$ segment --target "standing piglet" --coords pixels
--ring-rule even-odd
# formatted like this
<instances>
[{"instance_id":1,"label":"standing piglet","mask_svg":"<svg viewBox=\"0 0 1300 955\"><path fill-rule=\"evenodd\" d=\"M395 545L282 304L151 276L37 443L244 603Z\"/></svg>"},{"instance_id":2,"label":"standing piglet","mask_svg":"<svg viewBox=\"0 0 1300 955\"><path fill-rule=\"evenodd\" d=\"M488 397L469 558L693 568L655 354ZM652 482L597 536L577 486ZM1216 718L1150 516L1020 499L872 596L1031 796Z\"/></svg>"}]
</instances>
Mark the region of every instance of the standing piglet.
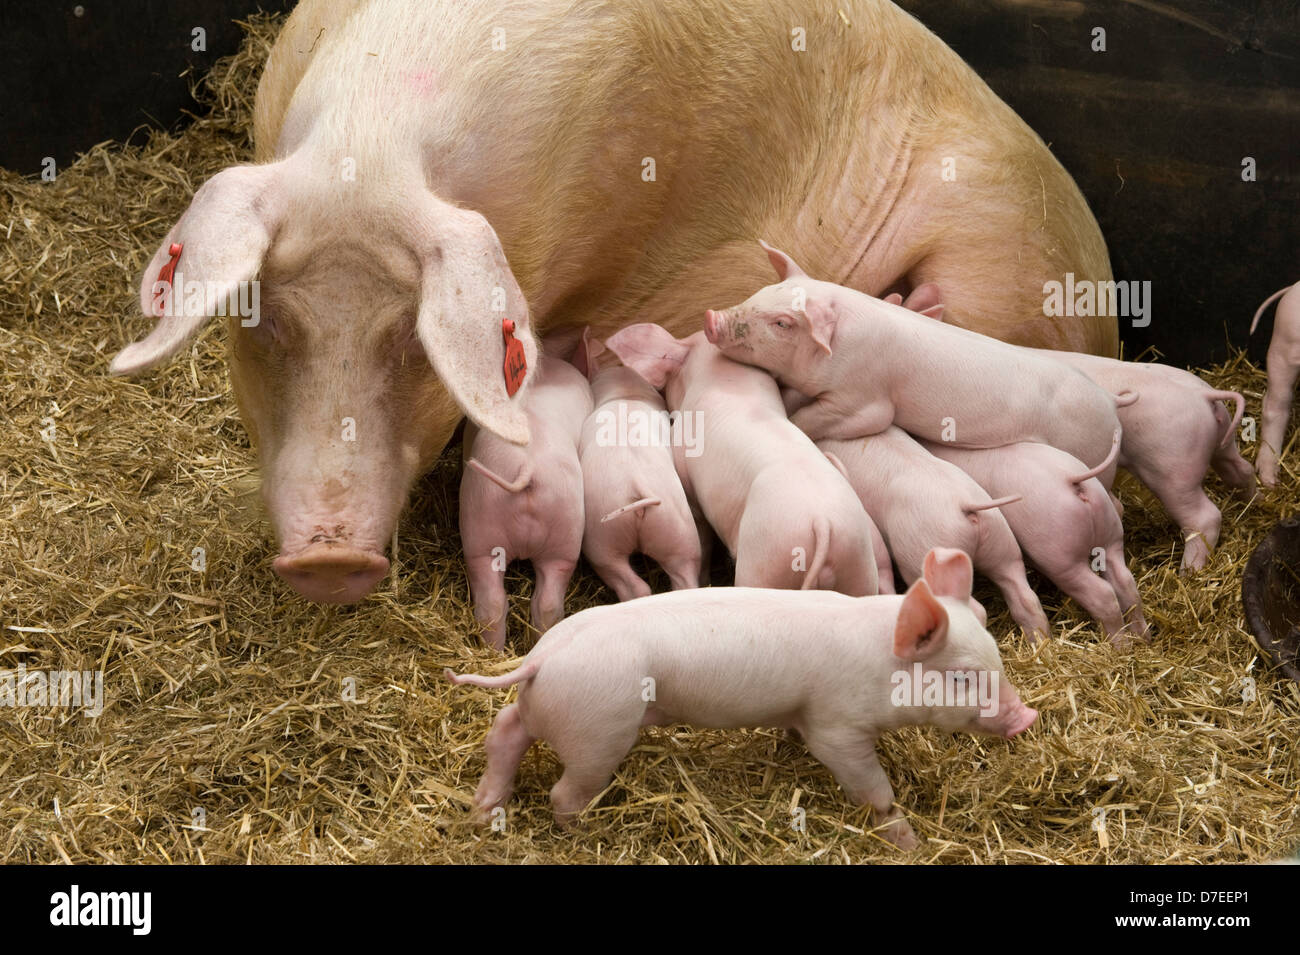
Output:
<instances>
[{"instance_id":1,"label":"standing piglet","mask_svg":"<svg viewBox=\"0 0 1300 955\"><path fill-rule=\"evenodd\" d=\"M1118 414L1123 430L1118 465L1132 473L1154 493L1184 534L1183 570L1201 570L1220 533L1221 512L1203 491L1202 481L1211 466L1230 487L1246 498L1255 492L1254 472L1237 450L1235 432L1245 408L1241 393L1213 389L1191 372L1158 363L1123 361L1070 352L1042 351L1042 355L1076 368L1112 394L1134 393L1137 400L1120 401ZM1225 401L1235 403L1235 413L1230 416L1221 403Z\"/></svg>"},{"instance_id":2,"label":"standing piglet","mask_svg":"<svg viewBox=\"0 0 1300 955\"><path fill-rule=\"evenodd\" d=\"M973 577L969 558L961 552L937 550L926 557L923 575L903 596L850 597L832 593L709 587L585 610L542 638L516 670L496 678L444 672L449 681L499 689L519 683L518 700L500 711L486 740L487 766L473 801L480 823L511 798L518 766L534 740L546 740L564 764L563 776L550 792L557 823L567 825L602 791L638 738L640 727L683 723L716 728L772 726L797 730L813 755L829 768L853 802L870 805L885 837L905 849L917 845L916 833L894 804L894 792L874 750L882 732L917 724L1012 738L1033 724L1038 712L1024 704L1004 672L996 643L967 607Z\"/></svg>"},{"instance_id":3,"label":"standing piglet","mask_svg":"<svg viewBox=\"0 0 1300 955\"><path fill-rule=\"evenodd\" d=\"M1019 545L999 508L1014 498L994 501L984 489L958 467L934 457L901 429L892 426L879 434L848 441L823 438L816 446L840 462L863 505L879 524L887 546L904 580L909 584L921 577L926 553L934 547L957 548L972 557L975 568L999 587L1015 620L1033 640L1049 634L1049 621L1028 582ZM974 603L977 614L984 610Z\"/></svg>"},{"instance_id":4,"label":"standing piglet","mask_svg":"<svg viewBox=\"0 0 1300 955\"><path fill-rule=\"evenodd\" d=\"M517 559L531 559L536 576L532 608L532 625L543 632L563 618L565 591L581 552L584 518L583 479L578 449L583 425L592 408L591 392L585 377L566 361L540 354L536 377L527 396L526 412L532 441L526 446L517 446L467 421L464 439L465 468L460 487L460 527L476 619L484 628L484 641L498 650L504 649L507 629L504 575L507 563Z\"/></svg>"},{"instance_id":5,"label":"standing piglet","mask_svg":"<svg viewBox=\"0 0 1300 955\"><path fill-rule=\"evenodd\" d=\"M659 563L668 575L674 590L697 587L701 565L701 543L687 498L674 464L668 411L661 395L639 373L615 363L601 362L604 346L585 332L574 363L587 375L593 394L594 409L583 426L580 450L584 490L586 521L582 549L590 564L623 601L650 594L649 586L632 568L628 559L632 553L643 553Z\"/></svg>"},{"instance_id":6,"label":"standing piglet","mask_svg":"<svg viewBox=\"0 0 1300 955\"><path fill-rule=\"evenodd\" d=\"M1267 356L1268 385L1263 402L1260 445L1255 461L1262 484L1271 487L1277 484L1280 458L1284 449L1287 425L1297 380L1300 376L1300 283L1276 292L1261 305L1255 314L1249 331L1254 332L1264 311L1275 299L1279 299L1275 315L1274 328Z\"/></svg>"},{"instance_id":7,"label":"standing piglet","mask_svg":"<svg viewBox=\"0 0 1300 955\"><path fill-rule=\"evenodd\" d=\"M1135 579L1126 564L1122 523L1106 489L1095 478L1119 453L1118 435L1109 459L1091 470L1070 455L1046 445L1025 442L994 449L960 449L936 441L923 444L934 455L961 468L991 495L1022 494L1021 498L1000 508L1027 559L1099 622L1115 647L1126 648L1134 636L1147 640L1147 628ZM1100 577L1092 568L1098 561L1102 569Z\"/></svg>"},{"instance_id":8,"label":"standing piglet","mask_svg":"<svg viewBox=\"0 0 1300 955\"><path fill-rule=\"evenodd\" d=\"M623 362L664 393L668 406L696 434L695 448L674 447L682 482L736 560L736 586L836 590L856 596L877 593L878 575L873 553L871 521L850 486L818 449L787 419L778 386L766 372L728 360L699 333L679 341L657 324L636 324L617 333L605 343Z\"/></svg>"},{"instance_id":9,"label":"standing piglet","mask_svg":"<svg viewBox=\"0 0 1300 955\"><path fill-rule=\"evenodd\" d=\"M932 291L937 304L937 286L922 286L907 306L881 300L848 288L811 278L783 252L763 244L781 282L765 287L734 308L706 312L705 335L728 357L769 371L783 384L813 399L793 413L791 420L810 437L848 439L879 433L893 423L914 435L967 447L997 447L1019 441L1037 441L1059 447L1087 461L1104 459L1118 424L1114 399L1082 374L1066 371L1035 350L1015 346L939 321L919 321L916 311L925 312ZM1113 467L1102 477L1108 488L1114 474Z\"/></svg>"}]
</instances>

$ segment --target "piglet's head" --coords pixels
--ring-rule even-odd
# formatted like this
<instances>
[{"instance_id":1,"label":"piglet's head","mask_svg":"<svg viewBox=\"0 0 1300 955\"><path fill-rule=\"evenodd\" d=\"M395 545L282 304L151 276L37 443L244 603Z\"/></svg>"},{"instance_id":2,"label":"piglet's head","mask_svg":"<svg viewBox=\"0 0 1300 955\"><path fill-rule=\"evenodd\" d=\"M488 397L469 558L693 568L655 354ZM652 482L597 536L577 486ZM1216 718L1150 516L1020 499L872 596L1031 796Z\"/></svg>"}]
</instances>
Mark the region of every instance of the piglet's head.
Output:
<instances>
[{"instance_id":1,"label":"piglet's head","mask_svg":"<svg viewBox=\"0 0 1300 955\"><path fill-rule=\"evenodd\" d=\"M376 175L339 188L336 173L293 157L275 163L226 169L204 185L144 270L140 305L157 322L148 336L124 349L110 365L112 374L132 374L160 365L187 347L213 315L227 315L231 383L244 423L259 452L263 494L281 550L274 568L298 592L320 602L353 602L368 593L389 569L385 551L415 479L432 464L464 413L488 430L521 445L530 438L523 406L538 353L527 306L491 225L482 217L423 192L397 194L390 177ZM160 269L175 260L171 290L157 288ZM514 349L515 389L507 389L506 347Z\"/></svg>"},{"instance_id":2,"label":"piglet's head","mask_svg":"<svg viewBox=\"0 0 1300 955\"><path fill-rule=\"evenodd\" d=\"M737 306L719 311L706 311L704 330L707 338L731 359L766 369L781 379L793 382L804 379L809 371L832 354L837 317L833 304L833 285L810 278L786 253L761 243L780 280L777 284L766 286Z\"/></svg>"},{"instance_id":3,"label":"piglet's head","mask_svg":"<svg viewBox=\"0 0 1300 955\"><path fill-rule=\"evenodd\" d=\"M897 724L924 723L950 730L1011 738L1031 726L1038 712L1024 705L1005 674L995 641L970 609L973 570L970 558L962 551L937 547L926 555L922 577L915 581L905 594L896 623L893 651L899 665L892 677L892 702L901 714Z\"/></svg>"}]
</instances>

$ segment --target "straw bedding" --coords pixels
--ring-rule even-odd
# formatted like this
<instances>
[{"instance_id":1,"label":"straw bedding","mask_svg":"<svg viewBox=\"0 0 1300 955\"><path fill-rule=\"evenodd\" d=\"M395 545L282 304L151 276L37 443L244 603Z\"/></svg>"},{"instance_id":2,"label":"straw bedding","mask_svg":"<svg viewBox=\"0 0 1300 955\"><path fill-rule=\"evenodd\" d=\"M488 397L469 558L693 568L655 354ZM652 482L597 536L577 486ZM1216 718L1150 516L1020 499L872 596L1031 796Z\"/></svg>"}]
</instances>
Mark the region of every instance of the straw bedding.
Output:
<instances>
[{"instance_id":1,"label":"straw bedding","mask_svg":"<svg viewBox=\"0 0 1300 955\"><path fill-rule=\"evenodd\" d=\"M1207 487L1225 512L1223 540L1202 574L1178 576L1179 534L1136 482L1122 484L1130 556L1157 636L1131 654L1115 652L1081 611L1035 577L1057 636L1035 653L1023 643L993 590L981 588L1011 678L1041 721L1013 743L912 728L882 741L882 760L925 847L908 855L885 844L801 744L777 731L647 730L579 834L554 829L546 796L559 764L543 745L526 756L505 831L478 832L463 816L483 764L482 738L508 694L446 685L442 667L493 671L505 665L475 641L456 525L457 448L418 487L401 525L395 569L376 594L352 608L309 605L272 574L273 543L257 498L255 464L229 392L220 322L168 369L136 382L106 378L107 359L146 328L134 291L141 268L194 189L223 166L250 157L250 111L257 76L280 21L254 19L243 49L199 83L206 112L177 136L155 132L143 146L97 145L49 184L0 171L0 359L3 363L0 509L0 669L103 670L106 708L96 720L61 708L0 709L0 861L71 862L1214 862L1271 860L1296 848L1300 687L1275 673L1243 627L1239 576L1250 552L1276 520L1295 509L1295 454L1283 487L1242 505L1211 476ZM1264 374L1242 357L1202 373L1213 385L1243 390L1257 416ZM524 653L529 576L512 570L512 647ZM570 590L569 612L614 598L585 567ZM1256 699L1243 702L1243 678L1255 679ZM1106 807L1104 834L1094 829L1095 807Z\"/></svg>"}]
</instances>

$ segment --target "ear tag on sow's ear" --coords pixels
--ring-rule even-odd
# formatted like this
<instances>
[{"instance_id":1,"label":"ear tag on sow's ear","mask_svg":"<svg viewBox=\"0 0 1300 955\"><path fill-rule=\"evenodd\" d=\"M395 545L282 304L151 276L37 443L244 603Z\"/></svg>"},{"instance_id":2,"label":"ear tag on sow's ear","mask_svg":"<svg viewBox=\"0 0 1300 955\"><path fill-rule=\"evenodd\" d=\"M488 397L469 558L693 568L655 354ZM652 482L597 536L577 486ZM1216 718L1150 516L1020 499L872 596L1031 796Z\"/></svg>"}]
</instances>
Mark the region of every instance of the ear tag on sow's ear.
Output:
<instances>
[{"instance_id":1,"label":"ear tag on sow's ear","mask_svg":"<svg viewBox=\"0 0 1300 955\"><path fill-rule=\"evenodd\" d=\"M173 243L169 246L168 253L171 259L160 268L155 288L160 290L155 298L156 305L161 305L166 312L164 302L172 296L174 273L183 249L183 243Z\"/></svg>"},{"instance_id":2,"label":"ear tag on sow's ear","mask_svg":"<svg viewBox=\"0 0 1300 955\"><path fill-rule=\"evenodd\" d=\"M514 396L523 383L527 372L527 364L523 344L513 336L515 325L514 321L508 318L502 320L502 331L505 344L504 379L508 396Z\"/></svg>"}]
</instances>

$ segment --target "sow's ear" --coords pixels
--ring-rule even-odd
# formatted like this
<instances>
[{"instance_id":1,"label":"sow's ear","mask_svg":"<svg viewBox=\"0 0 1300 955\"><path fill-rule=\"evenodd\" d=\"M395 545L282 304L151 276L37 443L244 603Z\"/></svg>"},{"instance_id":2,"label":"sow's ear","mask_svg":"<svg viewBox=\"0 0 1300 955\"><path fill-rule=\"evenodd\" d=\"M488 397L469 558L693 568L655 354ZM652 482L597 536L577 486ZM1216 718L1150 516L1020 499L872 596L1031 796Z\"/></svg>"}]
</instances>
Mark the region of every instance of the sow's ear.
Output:
<instances>
[{"instance_id":1,"label":"sow's ear","mask_svg":"<svg viewBox=\"0 0 1300 955\"><path fill-rule=\"evenodd\" d=\"M623 365L635 371L655 388L662 391L669 377L681 367L690 349L660 326L652 323L640 323L626 327L606 340L605 346L622 361Z\"/></svg>"},{"instance_id":2,"label":"sow's ear","mask_svg":"<svg viewBox=\"0 0 1300 955\"><path fill-rule=\"evenodd\" d=\"M197 191L190 206L166 237L141 276L140 305L145 314L159 319L147 338L126 347L111 361L110 374L125 375L156 367L185 347L239 288L256 277L283 212L282 190L277 188L284 164L231 167L217 174ZM161 270L173 259L169 251L174 243L182 246L174 268L175 291L159 280ZM202 301L184 294L185 284L202 283Z\"/></svg>"},{"instance_id":3,"label":"sow's ear","mask_svg":"<svg viewBox=\"0 0 1300 955\"><path fill-rule=\"evenodd\" d=\"M422 272L417 334L438 376L465 414L477 425L514 444L525 445L530 441L530 430L522 401L538 360L538 345L532 330L528 306L508 264L495 231L481 214L439 202L424 215L425 236L418 247ZM508 392L505 367L507 342L502 321L513 321L511 336L522 348L525 367L523 381L513 396Z\"/></svg>"}]
</instances>

